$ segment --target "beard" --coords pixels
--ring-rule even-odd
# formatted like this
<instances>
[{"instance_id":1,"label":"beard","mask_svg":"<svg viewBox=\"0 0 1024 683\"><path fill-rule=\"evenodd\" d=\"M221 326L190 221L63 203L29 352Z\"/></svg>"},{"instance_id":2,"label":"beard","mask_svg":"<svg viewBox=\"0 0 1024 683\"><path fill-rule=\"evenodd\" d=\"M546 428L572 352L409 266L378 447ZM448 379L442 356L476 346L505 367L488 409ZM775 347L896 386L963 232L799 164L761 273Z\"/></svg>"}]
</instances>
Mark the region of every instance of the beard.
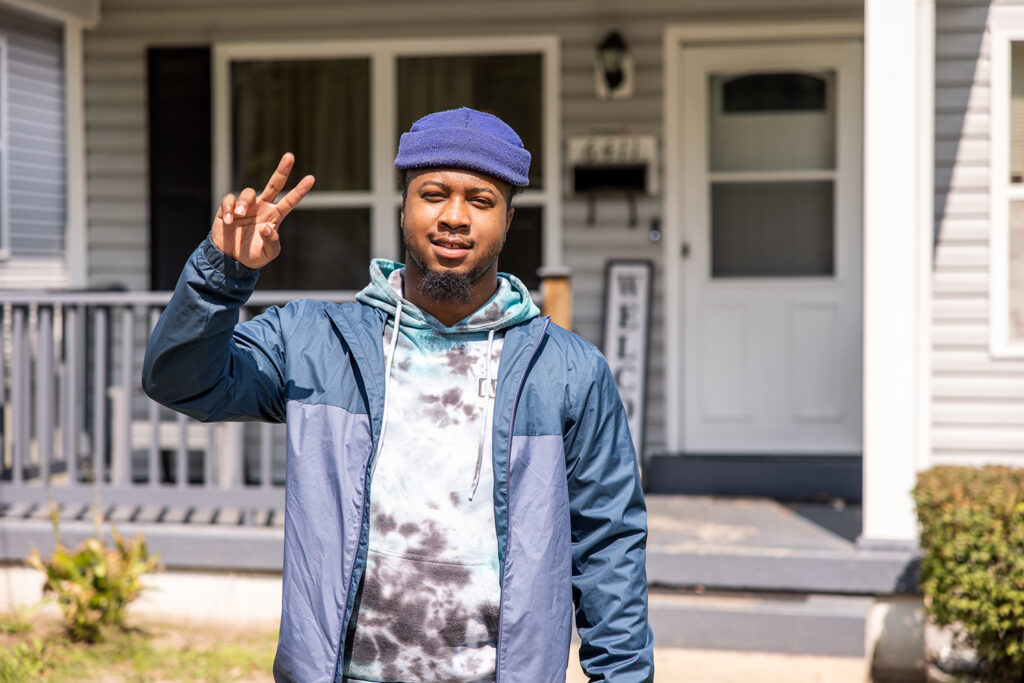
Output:
<instances>
[{"instance_id":1,"label":"beard","mask_svg":"<svg viewBox=\"0 0 1024 683\"><path fill-rule=\"evenodd\" d=\"M467 305L473 302L475 294L472 286L485 275L496 262L504 245L504 237L489 252L482 255L481 264L475 268L465 272L432 269L427 264L427 260L408 240L403 225L402 236L408 258L416 264L421 273L416 290L425 297L438 303Z\"/></svg>"}]
</instances>

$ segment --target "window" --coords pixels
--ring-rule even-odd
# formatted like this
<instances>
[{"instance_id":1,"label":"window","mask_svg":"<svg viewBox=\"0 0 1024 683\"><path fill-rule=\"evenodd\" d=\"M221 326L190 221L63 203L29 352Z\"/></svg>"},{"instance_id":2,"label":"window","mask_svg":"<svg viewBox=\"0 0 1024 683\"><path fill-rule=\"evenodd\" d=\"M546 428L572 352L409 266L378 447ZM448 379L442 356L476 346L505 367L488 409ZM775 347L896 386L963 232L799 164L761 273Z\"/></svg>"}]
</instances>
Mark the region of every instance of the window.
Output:
<instances>
[{"instance_id":1,"label":"window","mask_svg":"<svg viewBox=\"0 0 1024 683\"><path fill-rule=\"evenodd\" d=\"M360 289L367 281L367 264L372 256L403 260L397 218L401 200L393 165L399 136L419 117L436 110L466 106L497 114L517 130L532 155L529 189L515 200L516 217L498 267L521 277L530 288L539 286L536 270L543 265L560 263L559 176L557 172L557 39L544 37L474 41L383 41L289 44L229 44L215 47L215 158L214 197L252 185L259 191L283 152L293 151L297 159L292 181L309 172L318 178L314 189L286 221L281 258L261 274L260 289Z\"/></svg>"},{"instance_id":2,"label":"window","mask_svg":"<svg viewBox=\"0 0 1024 683\"><path fill-rule=\"evenodd\" d=\"M834 200L836 177L835 71L815 73L778 72L709 75L709 106L711 242L711 273L713 278L766 277L832 277L835 271Z\"/></svg>"},{"instance_id":3,"label":"window","mask_svg":"<svg viewBox=\"0 0 1024 683\"><path fill-rule=\"evenodd\" d=\"M991 130L990 219L990 350L994 355L1024 357L1024 15L1019 12L993 17L992 44Z\"/></svg>"}]
</instances>

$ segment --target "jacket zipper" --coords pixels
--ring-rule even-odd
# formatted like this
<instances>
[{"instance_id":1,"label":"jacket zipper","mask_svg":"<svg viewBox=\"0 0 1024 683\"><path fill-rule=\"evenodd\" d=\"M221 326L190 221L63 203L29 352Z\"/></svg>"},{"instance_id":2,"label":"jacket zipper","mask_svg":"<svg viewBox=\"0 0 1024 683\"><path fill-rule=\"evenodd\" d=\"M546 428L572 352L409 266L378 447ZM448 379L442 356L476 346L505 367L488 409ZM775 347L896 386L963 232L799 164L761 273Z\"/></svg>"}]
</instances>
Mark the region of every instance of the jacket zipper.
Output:
<instances>
[{"instance_id":1,"label":"jacket zipper","mask_svg":"<svg viewBox=\"0 0 1024 683\"><path fill-rule=\"evenodd\" d=\"M518 409L518 405L529 369L537 355L551 321L550 317L546 317L544 324L539 334L536 338L536 343L525 365L518 385L513 403L512 414L509 427L508 448L506 463L506 537L504 557L505 561L502 567L502 585L504 585L505 574L509 550L509 541L511 534L511 488L510 484L511 470L512 444L515 418ZM499 683L502 679L502 670L499 665L503 624L505 592L503 588L499 600L499 611L498 636L495 646L495 683Z\"/></svg>"}]
</instances>

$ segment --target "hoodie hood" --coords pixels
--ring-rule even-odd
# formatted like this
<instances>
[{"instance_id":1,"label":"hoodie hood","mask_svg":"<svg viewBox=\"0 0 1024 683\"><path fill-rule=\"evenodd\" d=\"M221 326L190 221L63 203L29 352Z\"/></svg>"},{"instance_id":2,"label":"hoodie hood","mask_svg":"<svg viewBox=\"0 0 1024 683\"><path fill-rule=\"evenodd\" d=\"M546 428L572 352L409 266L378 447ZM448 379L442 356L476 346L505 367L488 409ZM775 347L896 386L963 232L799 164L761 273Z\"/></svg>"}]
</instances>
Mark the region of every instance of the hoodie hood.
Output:
<instances>
[{"instance_id":1,"label":"hoodie hood","mask_svg":"<svg viewBox=\"0 0 1024 683\"><path fill-rule=\"evenodd\" d=\"M525 285L513 275L498 272L498 289L484 305L464 319L449 327L404 298L404 265L387 259L372 259L370 267L370 283L356 295L356 301L383 310L390 317L394 317L398 304L401 300L402 312L401 326L411 328L451 334L481 332L503 329L529 320L540 315L540 310L533 302Z\"/></svg>"}]
</instances>

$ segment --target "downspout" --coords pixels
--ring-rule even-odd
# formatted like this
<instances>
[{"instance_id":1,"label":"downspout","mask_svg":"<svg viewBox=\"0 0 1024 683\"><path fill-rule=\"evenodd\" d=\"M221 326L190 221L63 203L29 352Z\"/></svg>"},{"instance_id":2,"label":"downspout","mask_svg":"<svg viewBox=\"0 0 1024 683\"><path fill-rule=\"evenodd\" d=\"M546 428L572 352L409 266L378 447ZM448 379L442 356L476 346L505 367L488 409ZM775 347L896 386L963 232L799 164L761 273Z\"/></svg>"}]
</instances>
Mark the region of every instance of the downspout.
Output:
<instances>
[{"instance_id":1,"label":"downspout","mask_svg":"<svg viewBox=\"0 0 1024 683\"><path fill-rule=\"evenodd\" d=\"M87 258L87 218L85 142L83 21L70 19L64 22L65 132L66 201L65 238L65 252L67 260L68 281L71 288L85 288L88 283Z\"/></svg>"}]
</instances>

